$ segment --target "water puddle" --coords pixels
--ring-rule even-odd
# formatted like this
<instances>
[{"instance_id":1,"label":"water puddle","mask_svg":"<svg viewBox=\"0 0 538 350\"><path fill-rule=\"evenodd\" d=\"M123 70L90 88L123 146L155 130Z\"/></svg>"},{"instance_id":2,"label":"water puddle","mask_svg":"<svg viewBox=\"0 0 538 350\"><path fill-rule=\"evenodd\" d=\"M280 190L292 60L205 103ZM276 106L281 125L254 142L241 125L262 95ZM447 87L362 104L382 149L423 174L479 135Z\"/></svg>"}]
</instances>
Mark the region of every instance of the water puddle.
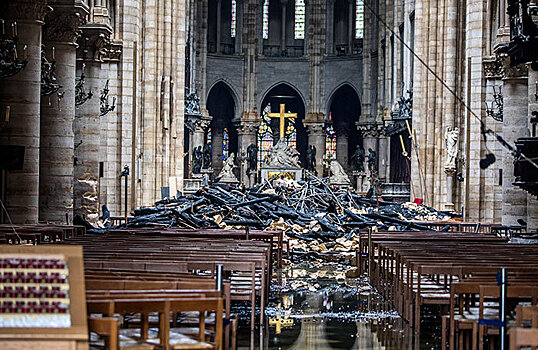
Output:
<instances>
[{"instance_id":1,"label":"water puddle","mask_svg":"<svg viewBox=\"0 0 538 350\"><path fill-rule=\"evenodd\" d=\"M414 334L408 325L368 283L366 276L358 276L354 268L339 263L322 263L305 262L290 264L274 273L270 301L266 310L265 328L260 332L250 333L248 320L249 316L248 307L237 307L233 310L241 315L239 342L239 349L388 349L440 349L437 322L433 316L436 312L430 312L431 317L425 317L425 326L420 337Z\"/></svg>"}]
</instances>

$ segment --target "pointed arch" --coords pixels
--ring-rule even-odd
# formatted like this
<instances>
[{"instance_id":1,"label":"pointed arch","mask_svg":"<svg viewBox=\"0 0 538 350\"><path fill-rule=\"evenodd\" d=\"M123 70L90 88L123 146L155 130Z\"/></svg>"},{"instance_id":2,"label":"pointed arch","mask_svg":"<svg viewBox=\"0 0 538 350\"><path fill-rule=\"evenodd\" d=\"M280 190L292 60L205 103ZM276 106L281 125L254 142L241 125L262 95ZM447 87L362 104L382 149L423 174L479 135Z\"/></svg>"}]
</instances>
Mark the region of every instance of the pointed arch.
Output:
<instances>
[{"instance_id":1,"label":"pointed arch","mask_svg":"<svg viewBox=\"0 0 538 350\"><path fill-rule=\"evenodd\" d=\"M213 89L220 84L224 85L229 91L233 99L235 107L235 110L234 119L239 119L240 117L239 113L242 109L241 100L239 97L239 95L233 86L233 84L228 81L224 78L220 78L216 80L215 80L207 90L208 92L207 91L206 101L209 101L209 96Z\"/></svg>"},{"instance_id":2,"label":"pointed arch","mask_svg":"<svg viewBox=\"0 0 538 350\"><path fill-rule=\"evenodd\" d=\"M325 109L326 111L325 117L328 121L331 106L335 98L337 92L341 90L341 89L345 89L350 88L355 94L359 103L359 112L358 117L360 117L362 108L361 105L362 97L357 88L351 83L346 81L347 82L343 82L338 85L329 93Z\"/></svg>"}]
</instances>

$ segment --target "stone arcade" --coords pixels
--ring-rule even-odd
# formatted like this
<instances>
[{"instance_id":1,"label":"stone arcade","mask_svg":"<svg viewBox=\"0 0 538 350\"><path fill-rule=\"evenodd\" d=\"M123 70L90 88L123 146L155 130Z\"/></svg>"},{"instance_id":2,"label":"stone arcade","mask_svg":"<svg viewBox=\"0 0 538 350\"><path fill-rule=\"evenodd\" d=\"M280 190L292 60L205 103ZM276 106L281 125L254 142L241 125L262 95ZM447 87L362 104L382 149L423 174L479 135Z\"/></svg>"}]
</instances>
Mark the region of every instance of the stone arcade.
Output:
<instances>
[{"instance_id":1,"label":"stone arcade","mask_svg":"<svg viewBox=\"0 0 538 350\"><path fill-rule=\"evenodd\" d=\"M499 345L508 333L512 342L528 330L510 325L509 333L453 314L467 315L450 293L484 308L483 298L501 304L493 276L507 266L507 291L517 299L507 317L534 312L523 303L536 300L538 212L538 6L531 0L0 0L0 310L0 344L12 348L81 347L100 345L88 338L88 328L110 349L125 341L147 348L172 348L175 341L191 344L193 348L351 348L447 346L456 349ZM432 305L443 312L432 339L419 334ZM30 318L32 322L60 320L65 327L49 332L6 326L24 324ZM231 315L230 304L241 305L245 318ZM183 318L183 310L216 317ZM141 314L135 323L129 316L120 324L116 315ZM188 331L174 327L181 322L188 326L208 325ZM377 320L364 320L375 312ZM130 332L140 325L140 335Z\"/></svg>"}]
</instances>

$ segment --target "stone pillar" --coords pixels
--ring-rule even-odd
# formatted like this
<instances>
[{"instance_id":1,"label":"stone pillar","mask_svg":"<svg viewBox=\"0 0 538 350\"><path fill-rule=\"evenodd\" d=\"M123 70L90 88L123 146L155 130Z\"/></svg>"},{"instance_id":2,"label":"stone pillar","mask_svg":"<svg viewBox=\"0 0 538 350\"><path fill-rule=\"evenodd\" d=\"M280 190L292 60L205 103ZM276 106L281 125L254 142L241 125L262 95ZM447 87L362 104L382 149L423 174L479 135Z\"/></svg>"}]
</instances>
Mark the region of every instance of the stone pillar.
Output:
<instances>
[{"instance_id":1,"label":"stone pillar","mask_svg":"<svg viewBox=\"0 0 538 350\"><path fill-rule=\"evenodd\" d=\"M324 169L323 159L325 155L325 139L326 135L323 123L309 123L305 124L308 134L308 144L313 145L316 149L316 170L318 174L318 177L323 177L323 167Z\"/></svg>"},{"instance_id":2,"label":"stone pillar","mask_svg":"<svg viewBox=\"0 0 538 350\"><path fill-rule=\"evenodd\" d=\"M379 138L378 166L379 172L379 178L381 182L389 182L387 180L390 176L388 172L389 154L389 147L390 143L388 141L388 137L384 135L380 135Z\"/></svg>"},{"instance_id":3,"label":"stone pillar","mask_svg":"<svg viewBox=\"0 0 538 350\"><path fill-rule=\"evenodd\" d=\"M538 80L538 71L535 71L529 68L528 79L528 96L529 100L528 109L528 117L532 116L532 111L538 111L538 100L536 97L538 93L538 88L536 83ZM527 196L527 228L528 232L538 230L538 199L534 196L528 193ZM532 131L532 126L530 123L530 117L528 126L529 128L529 135Z\"/></svg>"},{"instance_id":4,"label":"stone pillar","mask_svg":"<svg viewBox=\"0 0 538 350\"><path fill-rule=\"evenodd\" d=\"M221 37L222 27L221 23L222 11L221 6L222 8L222 0L217 0L216 27L216 53L221 53Z\"/></svg>"},{"instance_id":5,"label":"stone pillar","mask_svg":"<svg viewBox=\"0 0 538 350\"><path fill-rule=\"evenodd\" d=\"M247 155L247 148L252 144L257 145L257 136L258 124L254 122L244 122L244 121L239 124L237 128L238 132L238 137L239 151L238 158L245 159L240 161L240 180L244 185L253 187L254 183L251 183L249 177L246 172L248 165L245 158ZM252 178L255 180L255 177Z\"/></svg>"},{"instance_id":6,"label":"stone pillar","mask_svg":"<svg viewBox=\"0 0 538 350\"><path fill-rule=\"evenodd\" d=\"M193 162L194 149L200 146L203 148L205 144L205 135L208 129L210 122L210 120L202 117L202 120L198 120L194 122L195 126L195 130L194 133L190 134L191 140L189 144L189 148L188 152L191 165L189 171L189 175L192 176L192 168Z\"/></svg>"},{"instance_id":7,"label":"stone pillar","mask_svg":"<svg viewBox=\"0 0 538 350\"><path fill-rule=\"evenodd\" d=\"M82 58L77 66L78 76L82 74L82 65L85 64L85 91L92 91L93 97L77 108L74 125L75 142L74 183L74 214L85 217L90 223L98 220L100 210L99 201L99 164L100 132L100 95L106 81L102 76L104 75L101 67L103 50L107 43L106 39L111 34L111 30L105 26L91 24L89 27L84 26L83 35L79 40L79 48L80 52L78 56Z\"/></svg>"},{"instance_id":8,"label":"stone pillar","mask_svg":"<svg viewBox=\"0 0 538 350\"><path fill-rule=\"evenodd\" d=\"M330 55L334 54L334 6L335 0L327 0L327 12L326 17L327 15L326 37L326 51L328 55Z\"/></svg>"},{"instance_id":9,"label":"stone pillar","mask_svg":"<svg viewBox=\"0 0 538 350\"><path fill-rule=\"evenodd\" d=\"M357 129L362 133L363 141L363 147L365 154L364 169L368 171L368 165L367 161L369 153L370 148L375 151L379 161L380 157L378 146L378 142L379 132L377 125L373 124L361 124L357 123Z\"/></svg>"},{"instance_id":10,"label":"stone pillar","mask_svg":"<svg viewBox=\"0 0 538 350\"><path fill-rule=\"evenodd\" d=\"M518 66L513 68L506 68L503 83L504 106L503 111L503 137L508 143L513 145L518 138L527 136L529 135L527 114L528 116L528 98L526 70ZM502 189L503 193L502 220L502 225L518 225L517 219L527 219L527 193L523 190L513 185L514 177L514 170L513 157L509 152L505 152L502 163L503 169Z\"/></svg>"},{"instance_id":11,"label":"stone pillar","mask_svg":"<svg viewBox=\"0 0 538 350\"><path fill-rule=\"evenodd\" d=\"M223 166L223 155L222 151L223 147L223 136L224 128L221 126L215 125L217 126L212 126L211 133L212 166L215 171L215 176L219 176L218 175Z\"/></svg>"},{"instance_id":12,"label":"stone pillar","mask_svg":"<svg viewBox=\"0 0 538 350\"><path fill-rule=\"evenodd\" d=\"M349 158L348 153L349 148L348 145L348 138L347 125L343 125L336 129L336 156L337 160L344 169L348 170L348 162Z\"/></svg>"},{"instance_id":13,"label":"stone pillar","mask_svg":"<svg viewBox=\"0 0 538 350\"><path fill-rule=\"evenodd\" d=\"M281 52L284 52L286 49L286 30L287 22L286 24L287 4L288 0L281 0L282 11L281 22Z\"/></svg>"},{"instance_id":14,"label":"stone pillar","mask_svg":"<svg viewBox=\"0 0 538 350\"><path fill-rule=\"evenodd\" d=\"M354 1L352 0L348 0L348 49L347 53L350 54L352 53L353 39L354 37L353 32L354 24L353 20L354 10Z\"/></svg>"},{"instance_id":15,"label":"stone pillar","mask_svg":"<svg viewBox=\"0 0 538 350\"><path fill-rule=\"evenodd\" d=\"M0 84L0 96L2 115L4 115L6 106L10 106L10 120L5 129L0 132L0 145L24 146L24 161L22 170L5 170L5 191L4 195L6 208L13 223L17 224L34 223L38 222L39 186L39 149L40 127L41 31L46 8L45 1L20 0L0 2L0 12L7 22L6 31L11 31L10 24L16 21L19 41L18 46L18 54L21 58L23 54L22 46L27 45L27 66L15 76L3 79Z\"/></svg>"},{"instance_id":16,"label":"stone pillar","mask_svg":"<svg viewBox=\"0 0 538 350\"><path fill-rule=\"evenodd\" d=\"M55 6L53 11L46 16L43 32L43 42L47 50L47 57L51 57L51 48L55 47L55 75L58 83L62 86L63 98L59 102L55 94L49 97L42 97L41 105L40 138L39 215L39 220L57 223L66 223L66 213L71 223L73 212L73 182L74 168L73 164L74 152L74 141L73 124L75 117L75 96L76 46L75 41L77 34L78 26L83 23L83 19L87 13L87 9L80 7L75 8Z\"/></svg>"},{"instance_id":17,"label":"stone pillar","mask_svg":"<svg viewBox=\"0 0 538 350\"><path fill-rule=\"evenodd\" d=\"M236 3L236 22L237 20L236 27L235 48L235 53L240 55L241 51L242 43L243 19L243 0L237 0Z\"/></svg>"}]
</instances>

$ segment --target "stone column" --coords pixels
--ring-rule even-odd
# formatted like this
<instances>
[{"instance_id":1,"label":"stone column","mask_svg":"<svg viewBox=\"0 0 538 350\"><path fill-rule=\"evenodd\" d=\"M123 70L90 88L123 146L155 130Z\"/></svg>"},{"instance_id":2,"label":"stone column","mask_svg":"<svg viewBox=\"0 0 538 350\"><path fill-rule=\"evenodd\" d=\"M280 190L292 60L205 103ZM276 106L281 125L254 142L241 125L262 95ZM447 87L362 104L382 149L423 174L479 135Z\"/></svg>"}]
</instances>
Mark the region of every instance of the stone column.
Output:
<instances>
[{"instance_id":1,"label":"stone column","mask_svg":"<svg viewBox=\"0 0 538 350\"><path fill-rule=\"evenodd\" d=\"M502 91L504 96L503 121L503 137L508 143L513 145L518 138L527 136L529 135L528 124L528 112L527 69L520 66L510 68L505 68L505 77L503 80L503 87ZM513 157L509 152L505 152L502 162L503 168L503 172L502 189L503 193L502 220L502 225L518 225L517 219L527 220L527 193L523 190L513 185L514 177L514 170Z\"/></svg>"},{"instance_id":2,"label":"stone column","mask_svg":"<svg viewBox=\"0 0 538 350\"><path fill-rule=\"evenodd\" d=\"M538 71L535 71L529 68L528 79L528 96L529 100L528 109L528 117L532 116L532 111L538 111L538 101L536 97L538 93L538 88L536 83L538 80ZM538 199L534 196L528 193L527 196L527 228L528 232L538 230ZM532 130L532 126L530 123L530 117L529 119L529 135Z\"/></svg>"},{"instance_id":3,"label":"stone column","mask_svg":"<svg viewBox=\"0 0 538 350\"><path fill-rule=\"evenodd\" d=\"M380 181L384 182L388 182L387 180L390 176L388 173L389 153L388 148L390 144L387 137L383 133L379 137L378 165L379 173L379 177Z\"/></svg>"},{"instance_id":4,"label":"stone column","mask_svg":"<svg viewBox=\"0 0 538 350\"><path fill-rule=\"evenodd\" d=\"M318 174L318 177L322 177L324 165L323 164L323 159L325 155L325 139L326 135L323 123L304 123L307 129L308 135L308 144L313 145L316 149L316 170Z\"/></svg>"},{"instance_id":5,"label":"stone column","mask_svg":"<svg viewBox=\"0 0 538 350\"><path fill-rule=\"evenodd\" d=\"M41 105L40 138L40 153L39 202L39 220L57 223L66 223L66 213L71 223L73 212L73 182L74 168L73 164L74 154L74 141L73 124L75 117L76 40L78 27L87 13L86 9L82 7L67 7L55 6L53 11L46 16L43 32L43 42L47 50L47 58L51 57L51 48L55 47L55 75L58 83L62 86L63 98L58 102L56 93L49 97L42 97Z\"/></svg>"},{"instance_id":6,"label":"stone column","mask_svg":"<svg viewBox=\"0 0 538 350\"><path fill-rule=\"evenodd\" d=\"M287 4L288 0L281 0L282 11L281 22L281 52L284 52L286 49L286 30L287 22L286 24Z\"/></svg>"},{"instance_id":7,"label":"stone column","mask_svg":"<svg viewBox=\"0 0 538 350\"><path fill-rule=\"evenodd\" d=\"M215 172L215 176L219 176L218 175L223 166L223 155L222 151L223 147L223 136L224 128L219 125L213 125L211 131L211 141L212 161L212 165Z\"/></svg>"},{"instance_id":8,"label":"stone column","mask_svg":"<svg viewBox=\"0 0 538 350\"><path fill-rule=\"evenodd\" d=\"M23 56L22 46L27 45L27 66L15 76L3 79L0 84L0 96L2 115L4 115L6 106L10 106L10 118L6 128L0 131L0 145L24 146L24 161L22 170L5 170L5 205L13 224L36 223L38 220L39 188L39 147L40 125L41 35L43 20L46 8L45 1L29 0L11 0L0 3L0 12L6 21L6 33L11 31L10 24L17 21L18 43L18 52L19 58Z\"/></svg>"},{"instance_id":9,"label":"stone column","mask_svg":"<svg viewBox=\"0 0 538 350\"><path fill-rule=\"evenodd\" d=\"M354 36L353 33L354 24L353 20L354 8L354 1L352 0L348 0L348 49L347 53L350 54L352 53L353 40Z\"/></svg>"},{"instance_id":10,"label":"stone column","mask_svg":"<svg viewBox=\"0 0 538 350\"><path fill-rule=\"evenodd\" d=\"M237 54L241 54L242 41L243 21L243 0L237 0L236 3L237 8L236 9L236 22L237 20L236 27L235 48L235 53Z\"/></svg>"},{"instance_id":11,"label":"stone column","mask_svg":"<svg viewBox=\"0 0 538 350\"><path fill-rule=\"evenodd\" d=\"M192 164L194 152L194 149L200 146L203 148L205 144L205 135L208 129L211 120L204 118L202 120L194 121L195 129L194 133L190 134L191 140L189 144L189 148L188 152L191 165L189 171L189 175L192 176Z\"/></svg>"},{"instance_id":12,"label":"stone column","mask_svg":"<svg viewBox=\"0 0 538 350\"><path fill-rule=\"evenodd\" d=\"M237 126L238 134L239 154L236 156L243 158L247 156L247 148L252 144L257 145L257 137L258 123L252 122L247 122L243 121ZM242 160L240 167L240 180L244 185L253 187L254 183L250 183L250 179L246 172L248 166L246 160ZM252 179L255 180L255 177Z\"/></svg>"},{"instance_id":13,"label":"stone column","mask_svg":"<svg viewBox=\"0 0 538 350\"><path fill-rule=\"evenodd\" d=\"M221 53L221 38L222 30L221 26L222 19L221 21L222 13L222 8L221 10L222 4L222 0L217 0L217 4L216 23L216 53Z\"/></svg>"},{"instance_id":14,"label":"stone column","mask_svg":"<svg viewBox=\"0 0 538 350\"><path fill-rule=\"evenodd\" d=\"M348 143L348 138L347 125L343 125L336 128L336 156L337 160L344 169L348 170L348 148L349 150Z\"/></svg>"},{"instance_id":15,"label":"stone column","mask_svg":"<svg viewBox=\"0 0 538 350\"><path fill-rule=\"evenodd\" d=\"M328 55L330 55L334 54L334 6L335 0L327 0L327 12L326 17L327 15L326 37L326 51Z\"/></svg>"},{"instance_id":16,"label":"stone column","mask_svg":"<svg viewBox=\"0 0 538 350\"><path fill-rule=\"evenodd\" d=\"M75 142L74 183L74 214L85 217L90 223L98 220L100 210L99 203L99 158L98 154L100 146L100 102L99 97L106 82L102 77L104 75L101 68L103 49L108 43L106 39L112 33L108 26L90 24L83 27L83 35L79 40L80 60L77 65L78 77L82 72L82 65L85 64L85 91L92 91L93 97L77 108L74 125Z\"/></svg>"},{"instance_id":17,"label":"stone column","mask_svg":"<svg viewBox=\"0 0 538 350\"><path fill-rule=\"evenodd\" d=\"M376 152L378 159L380 159L380 156L378 147L378 143L379 131L377 125L373 124L361 124L357 123L357 129L362 133L363 141L363 148L365 152L364 168L368 171L368 167L367 158L369 154L369 150L370 148Z\"/></svg>"}]
</instances>

